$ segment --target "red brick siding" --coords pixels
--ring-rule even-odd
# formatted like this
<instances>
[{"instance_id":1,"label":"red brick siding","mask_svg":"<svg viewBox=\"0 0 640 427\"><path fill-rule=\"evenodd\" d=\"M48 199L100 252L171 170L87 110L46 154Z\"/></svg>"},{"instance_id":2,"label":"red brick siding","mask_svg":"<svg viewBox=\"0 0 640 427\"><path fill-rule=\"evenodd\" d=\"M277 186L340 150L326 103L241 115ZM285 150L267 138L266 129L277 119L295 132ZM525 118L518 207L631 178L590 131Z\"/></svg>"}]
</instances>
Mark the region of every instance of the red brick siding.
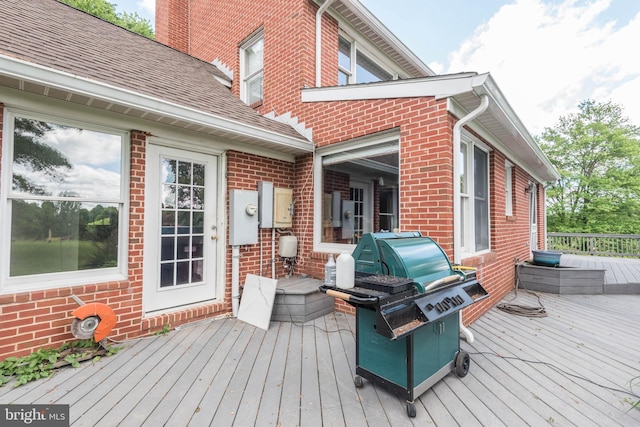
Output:
<instances>
[{"instance_id":1,"label":"red brick siding","mask_svg":"<svg viewBox=\"0 0 640 427\"><path fill-rule=\"evenodd\" d=\"M259 181L273 182L275 188L281 188L294 189L294 165L288 162L266 158L250 154L232 151L227 154L227 167L228 191L236 189L249 190L257 190ZM275 254L272 250L272 229L259 229L261 245L246 245L241 248L240 277L240 285L244 283L246 274L260 274L260 250L262 245L262 276L272 277L272 266L271 259L275 258L275 277L283 277L285 273L282 260L278 256L278 240L281 233L276 233L275 240ZM231 285L231 248L228 246L226 256L227 269L226 273L227 279L226 284ZM294 193L294 218L298 217L297 206L298 202L297 195ZM228 295L230 300L231 286L227 286ZM230 196L227 192L227 201ZM227 225L230 220L227 216Z\"/></svg>"},{"instance_id":2,"label":"red brick siding","mask_svg":"<svg viewBox=\"0 0 640 427\"><path fill-rule=\"evenodd\" d=\"M155 39L185 53L189 53L189 6L192 2L189 0L160 0L156 2L155 27Z\"/></svg>"},{"instance_id":3,"label":"red brick siding","mask_svg":"<svg viewBox=\"0 0 640 427\"><path fill-rule=\"evenodd\" d=\"M196 2L191 4L190 17L191 54L208 61L217 58L234 70L235 77L232 90L239 95L239 44L255 31L262 28L265 36L264 101L259 108L260 112L292 113L313 130L314 141L318 147L385 130L396 128L400 133L400 227L404 230L418 230L434 238L451 258L453 254L453 154L452 150L453 126L457 119L446 112L446 101L426 98L353 101L301 104L300 88L315 86L315 4L306 0L294 1L268 0L257 3L249 0L236 0L224 2ZM514 259L527 259L529 251L528 199L523 190L529 178L521 169L515 167L513 187L513 215L507 218L504 212L504 156L495 149L491 155L491 253L463 261L477 267L479 276L493 296L485 302L475 305L465 312L465 320L471 321L510 290L514 283ZM293 229L299 239L299 269L315 277L322 277L326 254L312 252L313 214L312 160L310 155L297 159L294 169L294 197L297 203ZM337 84L337 22L325 13L322 23L322 85ZM543 199L539 197L539 240L543 243ZM237 181L255 190L255 179L239 176ZM243 252L242 273L255 270L255 266L246 266ZM158 0L159 7L170 0ZM234 160L229 157L230 168Z\"/></svg>"}]
</instances>

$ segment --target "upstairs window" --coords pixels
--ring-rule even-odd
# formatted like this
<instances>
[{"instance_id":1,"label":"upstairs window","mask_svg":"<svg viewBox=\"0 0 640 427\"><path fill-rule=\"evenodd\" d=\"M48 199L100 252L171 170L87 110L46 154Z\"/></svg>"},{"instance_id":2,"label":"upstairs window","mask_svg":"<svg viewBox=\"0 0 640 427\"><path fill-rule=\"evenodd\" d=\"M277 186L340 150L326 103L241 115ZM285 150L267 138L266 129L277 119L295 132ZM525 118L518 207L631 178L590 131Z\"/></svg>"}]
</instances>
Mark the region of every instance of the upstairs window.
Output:
<instances>
[{"instance_id":1,"label":"upstairs window","mask_svg":"<svg viewBox=\"0 0 640 427\"><path fill-rule=\"evenodd\" d=\"M241 99L250 106L257 106L263 101L263 87L264 71L263 67L264 45L264 38L262 33L250 38L241 48L240 61L241 59Z\"/></svg>"},{"instance_id":2,"label":"upstairs window","mask_svg":"<svg viewBox=\"0 0 640 427\"><path fill-rule=\"evenodd\" d=\"M343 85L359 83L368 83L382 81L386 81L394 79L394 75L388 72L378 64L361 51L357 45L356 41L351 41L341 35L339 38L338 61L338 84Z\"/></svg>"}]
</instances>

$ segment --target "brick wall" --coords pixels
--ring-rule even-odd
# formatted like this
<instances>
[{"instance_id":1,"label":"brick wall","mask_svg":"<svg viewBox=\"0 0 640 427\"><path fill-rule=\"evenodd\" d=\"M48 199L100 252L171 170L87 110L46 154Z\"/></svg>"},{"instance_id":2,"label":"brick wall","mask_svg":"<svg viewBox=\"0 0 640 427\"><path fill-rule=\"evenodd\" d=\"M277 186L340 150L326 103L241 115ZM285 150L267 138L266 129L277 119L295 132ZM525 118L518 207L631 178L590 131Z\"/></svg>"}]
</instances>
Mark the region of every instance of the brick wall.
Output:
<instances>
[{"instance_id":1,"label":"brick wall","mask_svg":"<svg viewBox=\"0 0 640 427\"><path fill-rule=\"evenodd\" d=\"M294 189L294 165L288 162L270 159L250 154L232 151L227 153L227 167L228 191L236 189L257 191L259 181L273 182L275 188L281 188ZM272 253L272 229L259 229L261 244L242 246L240 253L241 257L240 266L240 285L244 283L246 274L259 274L261 270L263 276L272 277L272 259L275 258L275 277L283 277L285 273L282 260L278 256L278 240L281 234L276 232L274 251ZM228 246L226 255L227 267L227 284L231 284L231 248ZM260 251L262 245L262 271L260 267ZM226 287L230 297L230 287ZM230 196L227 192L227 201ZM294 204L297 199L294 195ZM229 217L226 222L229 224Z\"/></svg>"},{"instance_id":2,"label":"brick wall","mask_svg":"<svg viewBox=\"0 0 640 427\"><path fill-rule=\"evenodd\" d=\"M315 86L315 14L318 8L309 0L288 1L270 0L259 2L237 0L224 2L195 2L190 6L190 53L208 62L216 58L234 71L233 93L239 94L239 44L257 30L263 29L265 40L264 82L264 102L257 108L260 113L274 112L279 115L288 112L313 129L314 143L319 147L390 129L398 129L400 133L400 226L402 230L418 230L435 239L451 258L453 254L453 180L452 149L453 127L457 119L446 112L446 101L424 98L308 103L300 103L300 88ZM513 216L505 216L504 193L504 155L494 149L491 155L491 253L462 261L478 268L478 275L491 293L491 298L469 308L464 314L466 322L472 321L514 287L514 261L527 259L529 255L529 236L528 197L523 190L530 177L520 169L514 167L513 196ZM313 196L311 155L297 158L294 168L294 192L295 206L294 231L299 240L299 270L315 277L322 277L327 254L313 252ZM337 84L338 23L326 13L322 22L322 84L326 86ZM542 239L544 222L540 219L538 236ZM539 196L539 207L543 206L543 200ZM159 5L170 0L157 0Z\"/></svg>"},{"instance_id":3,"label":"brick wall","mask_svg":"<svg viewBox=\"0 0 640 427\"><path fill-rule=\"evenodd\" d=\"M155 26L155 37L157 41L170 46L185 53L189 53L189 10L190 0L158 0L156 3Z\"/></svg>"}]
</instances>

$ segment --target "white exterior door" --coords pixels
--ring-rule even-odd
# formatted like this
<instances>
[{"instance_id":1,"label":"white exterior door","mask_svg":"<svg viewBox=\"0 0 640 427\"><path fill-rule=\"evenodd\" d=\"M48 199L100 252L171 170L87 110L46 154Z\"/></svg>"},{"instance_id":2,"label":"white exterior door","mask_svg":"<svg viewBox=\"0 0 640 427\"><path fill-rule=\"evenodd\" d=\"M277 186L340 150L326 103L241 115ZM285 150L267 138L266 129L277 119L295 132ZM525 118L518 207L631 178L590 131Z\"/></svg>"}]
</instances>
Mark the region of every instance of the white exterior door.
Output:
<instances>
[{"instance_id":1,"label":"white exterior door","mask_svg":"<svg viewBox=\"0 0 640 427\"><path fill-rule=\"evenodd\" d=\"M179 150L150 144L147 151L145 198L143 305L145 312L164 310L215 299L216 295L217 225L217 179L218 157L210 155Z\"/></svg>"}]
</instances>

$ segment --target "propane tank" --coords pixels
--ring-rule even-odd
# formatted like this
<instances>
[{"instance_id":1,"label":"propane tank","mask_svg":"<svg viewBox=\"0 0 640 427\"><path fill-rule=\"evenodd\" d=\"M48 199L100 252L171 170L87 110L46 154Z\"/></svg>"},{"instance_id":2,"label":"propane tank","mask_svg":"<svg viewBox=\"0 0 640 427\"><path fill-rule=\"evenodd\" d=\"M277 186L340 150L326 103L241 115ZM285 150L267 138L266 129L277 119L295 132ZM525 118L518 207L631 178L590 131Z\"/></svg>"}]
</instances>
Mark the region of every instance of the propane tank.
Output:
<instances>
[{"instance_id":1,"label":"propane tank","mask_svg":"<svg viewBox=\"0 0 640 427\"><path fill-rule=\"evenodd\" d=\"M337 287L344 289L349 289L354 287L355 273L355 262L353 256L348 252L343 252L337 257L336 268L336 283Z\"/></svg>"},{"instance_id":2,"label":"propane tank","mask_svg":"<svg viewBox=\"0 0 640 427\"><path fill-rule=\"evenodd\" d=\"M334 259L333 254L329 254L329 258L325 266L325 278L324 282L325 286L330 287L336 287L336 263Z\"/></svg>"}]
</instances>

